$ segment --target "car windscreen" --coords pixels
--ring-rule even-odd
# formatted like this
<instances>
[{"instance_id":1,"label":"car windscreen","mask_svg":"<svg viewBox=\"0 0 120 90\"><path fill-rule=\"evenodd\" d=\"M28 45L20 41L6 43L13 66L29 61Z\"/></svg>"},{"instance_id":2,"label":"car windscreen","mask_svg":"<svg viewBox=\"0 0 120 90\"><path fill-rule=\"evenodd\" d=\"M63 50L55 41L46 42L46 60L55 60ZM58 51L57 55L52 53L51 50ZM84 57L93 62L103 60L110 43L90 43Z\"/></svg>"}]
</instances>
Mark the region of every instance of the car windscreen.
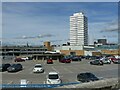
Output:
<instances>
[{"instance_id":1,"label":"car windscreen","mask_svg":"<svg viewBox=\"0 0 120 90\"><path fill-rule=\"evenodd\" d=\"M59 78L58 74L53 74L52 76L52 74L47 77L50 79L58 79Z\"/></svg>"},{"instance_id":2,"label":"car windscreen","mask_svg":"<svg viewBox=\"0 0 120 90\"><path fill-rule=\"evenodd\" d=\"M95 60L95 62L99 62L101 60Z\"/></svg>"},{"instance_id":3,"label":"car windscreen","mask_svg":"<svg viewBox=\"0 0 120 90\"><path fill-rule=\"evenodd\" d=\"M86 76L89 78L98 78L96 76L91 73L86 73Z\"/></svg>"},{"instance_id":4,"label":"car windscreen","mask_svg":"<svg viewBox=\"0 0 120 90\"><path fill-rule=\"evenodd\" d=\"M17 66L17 64L12 64L11 67L13 67Z\"/></svg>"},{"instance_id":5,"label":"car windscreen","mask_svg":"<svg viewBox=\"0 0 120 90\"><path fill-rule=\"evenodd\" d=\"M0 65L0 68L2 68L6 65L5 64L1 64L3 65Z\"/></svg>"},{"instance_id":6,"label":"car windscreen","mask_svg":"<svg viewBox=\"0 0 120 90\"><path fill-rule=\"evenodd\" d=\"M78 76L81 78L87 78L87 75L84 73L82 73Z\"/></svg>"},{"instance_id":7,"label":"car windscreen","mask_svg":"<svg viewBox=\"0 0 120 90\"><path fill-rule=\"evenodd\" d=\"M41 65L37 65L34 67L43 67Z\"/></svg>"}]
</instances>

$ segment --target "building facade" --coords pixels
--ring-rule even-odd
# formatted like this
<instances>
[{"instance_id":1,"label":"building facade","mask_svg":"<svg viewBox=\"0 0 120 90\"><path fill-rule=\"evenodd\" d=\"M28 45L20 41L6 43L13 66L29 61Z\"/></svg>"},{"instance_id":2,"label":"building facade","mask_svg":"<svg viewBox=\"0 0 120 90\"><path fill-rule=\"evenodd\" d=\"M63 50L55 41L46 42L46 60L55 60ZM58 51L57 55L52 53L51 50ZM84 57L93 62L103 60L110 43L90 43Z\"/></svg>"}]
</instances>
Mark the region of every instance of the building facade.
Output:
<instances>
[{"instance_id":1,"label":"building facade","mask_svg":"<svg viewBox=\"0 0 120 90\"><path fill-rule=\"evenodd\" d=\"M84 45L88 45L88 25L87 18L81 11L80 13L76 13L72 15L74 16L70 16L70 45L73 46Z\"/></svg>"}]
</instances>

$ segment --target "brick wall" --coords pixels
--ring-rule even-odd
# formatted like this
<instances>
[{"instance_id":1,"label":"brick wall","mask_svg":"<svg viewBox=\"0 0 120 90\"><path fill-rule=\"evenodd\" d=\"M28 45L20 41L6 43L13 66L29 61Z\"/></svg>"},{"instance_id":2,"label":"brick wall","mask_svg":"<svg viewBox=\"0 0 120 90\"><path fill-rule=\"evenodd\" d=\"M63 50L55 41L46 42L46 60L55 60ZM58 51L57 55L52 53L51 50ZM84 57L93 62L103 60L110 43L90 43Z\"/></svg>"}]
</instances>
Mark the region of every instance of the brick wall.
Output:
<instances>
[{"instance_id":1,"label":"brick wall","mask_svg":"<svg viewBox=\"0 0 120 90\"><path fill-rule=\"evenodd\" d=\"M75 52L77 56L78 55L84 55L84 50L60 50L61 53L66 55L70 55L70 52Z\"/></svg>"}]
</instances>

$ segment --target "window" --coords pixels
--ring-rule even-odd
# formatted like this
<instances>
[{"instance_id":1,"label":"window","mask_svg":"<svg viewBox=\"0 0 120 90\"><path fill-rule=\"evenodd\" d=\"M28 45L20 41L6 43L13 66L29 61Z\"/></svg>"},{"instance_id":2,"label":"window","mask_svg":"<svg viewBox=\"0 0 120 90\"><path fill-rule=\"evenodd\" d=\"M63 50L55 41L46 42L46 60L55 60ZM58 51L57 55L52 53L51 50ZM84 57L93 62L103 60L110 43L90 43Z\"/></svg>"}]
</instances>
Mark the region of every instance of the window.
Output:
<instances>
[{"instance_id":1,"label":"window","mask_svg":"<svg viewBox=\"0 0 120 90\"><path fill-rule=\"evenodd\" d=\"M76 52L70 52L70 55L76 55Z\"/></svg>"}]
</instances>

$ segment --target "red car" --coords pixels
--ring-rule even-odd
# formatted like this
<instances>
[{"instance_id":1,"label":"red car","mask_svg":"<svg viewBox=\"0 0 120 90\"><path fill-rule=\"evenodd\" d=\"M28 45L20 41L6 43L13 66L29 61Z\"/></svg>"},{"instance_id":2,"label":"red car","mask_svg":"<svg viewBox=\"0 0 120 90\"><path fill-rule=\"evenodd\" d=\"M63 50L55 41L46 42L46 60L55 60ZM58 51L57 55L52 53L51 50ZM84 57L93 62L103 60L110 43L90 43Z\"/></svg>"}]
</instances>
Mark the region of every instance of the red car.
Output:
<instances>
[{"instance_id":1,"label":"red car","mask_svg":"<svg viewBox=\"0 0 120 90\"><path fill-rule=\"evenodd\" d=\"M110 58L110 60L113 62L118 60L115 58Z\"/></svg>"},{"instance_id":2,"label":"red car","mask_svg":"<svg viewBox=\"0 0 120 90\"><path fill-rule=\"evenodd\" d=\"M59 61L59 62L64 63L71 63L71 59L69 58L64 58L60 60Z\"/></svg>"},{"instance_id":3,"label":"red car","mask_svg":"<svg viewBox=\"0 0 120 90\"><path fill-rule=\"evenodd\" d=\"M53 60L52 59L48 59L47 62L47 64L53 64Z\"/></svg>"},{"instance_id":4,"label":"red car","mask_svg":"<svg viewBox=\"0 0 120 90\"><path fill-rule=\"evenodd\" d=\"M25 60L21 58L17 58L13 61L17 62L21 62L25 61Z\"/></svg>"}]
</instances>

